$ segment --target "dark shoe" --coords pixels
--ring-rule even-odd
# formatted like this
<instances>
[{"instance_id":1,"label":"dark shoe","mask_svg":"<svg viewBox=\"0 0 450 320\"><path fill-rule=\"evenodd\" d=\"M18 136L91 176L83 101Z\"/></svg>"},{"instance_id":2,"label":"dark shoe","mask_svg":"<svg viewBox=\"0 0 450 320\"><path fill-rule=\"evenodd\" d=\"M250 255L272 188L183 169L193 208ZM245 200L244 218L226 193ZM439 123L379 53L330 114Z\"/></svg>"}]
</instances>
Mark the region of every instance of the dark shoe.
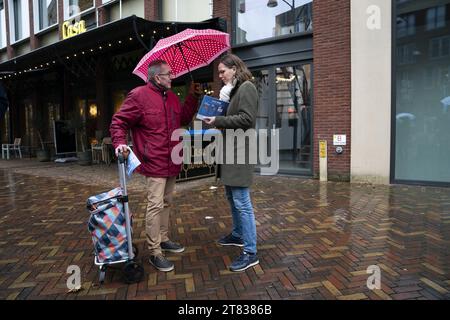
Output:
<instances>
[{"instance_id":1,"label":"dark shoe","mask_svg":"<svg viewBox=\"0 0 450 320\"><path fill-rule=\"evenodd\" d=\"M156 268L160 271L167 272L171 271L174 269L174 265L171 261L167 260L164 256L160 255L156 256L150 256L149 262Z\"/></svg>"},{"instance_id":2,"label":"dark shoe","mask_svg":"<svg viewBox=\"0 0 450 320\"><path fill-rule=\"evenodd\" d=\"M239 238L234 236L230 233L230 234L223 237L218 241L219 244L223 246L235 246L242 247L244 246L243 241L243 240Z\"/></svg>"},{"instance_id":3,"label":"dark shoe","mask_svg":"<svg viewBox=\"0 0 450 320\"><path fill-rule=\"evenodd\" d=\"M256 254L249 254L245 252L244 252L231 264L230 269L230 271L236 272L240 272L258 264L260 263Z\"/></svg>"},{"instance_id":4,"label":"dark shoe","mask_svg":"<svg viewBox=\"0 0 450 320\"><path fill-rule=\"evenodd\" d=\"M183 246L177 243L173 242L169 240L170 241L163 242L162 241L160 245L162 250L165 251L176 253L180 253L184 251L185 249Z\"/></svg>"}]
</instances>

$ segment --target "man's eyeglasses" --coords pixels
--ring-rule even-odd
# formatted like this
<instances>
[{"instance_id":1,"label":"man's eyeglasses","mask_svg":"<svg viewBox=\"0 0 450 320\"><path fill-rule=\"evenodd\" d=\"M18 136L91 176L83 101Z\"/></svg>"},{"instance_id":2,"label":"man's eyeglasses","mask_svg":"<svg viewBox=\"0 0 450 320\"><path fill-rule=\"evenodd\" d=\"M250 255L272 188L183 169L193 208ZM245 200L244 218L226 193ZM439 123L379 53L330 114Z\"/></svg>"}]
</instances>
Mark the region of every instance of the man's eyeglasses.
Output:
<instances>
[{"instance_id":1,"label":"man's eyeglasses","mask_svg":"<svg viewBox=\"0 0 450 320\"><path fill-rule=\"evenodd\" d=\"M169 73L161 73L157 75L163 76L167 76L172 77L173 75L173 73L171 72L167 72Z\"/></svg>"}]
</instances>

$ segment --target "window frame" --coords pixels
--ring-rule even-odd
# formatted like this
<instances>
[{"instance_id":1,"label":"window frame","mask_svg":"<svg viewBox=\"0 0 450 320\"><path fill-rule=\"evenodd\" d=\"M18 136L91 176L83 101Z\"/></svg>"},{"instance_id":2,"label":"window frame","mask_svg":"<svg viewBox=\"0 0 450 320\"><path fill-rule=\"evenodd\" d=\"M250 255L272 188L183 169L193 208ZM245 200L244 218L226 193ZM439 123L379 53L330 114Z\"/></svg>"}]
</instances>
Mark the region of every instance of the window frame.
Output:
<instances>
[{"instance_id":1,"label":"window frame","mask_svg":"<svg viewBox=\"0 0 450 320\"><path fill-rule=\"evenodd\" d=\"M236 48L250 46L265 43L270 43L276 41L280 39L284 39L295 38L313 34L314 30L314 25L311 30L289 34L280 35L246 42L238 43L236 41L236 31L238 27L237 10L238 9L237 2L239 0L231 0L231 27L232 25L231 44L233 48ZM311 23L313 23L313 11L311 14L312 20L311 18ZM315 0L311 0L311 2L307 3L313 5L314 1Z\"/></svg>"},{"instance_id":2,"label":"window frame","mask_svg":"<svg viewBox=\"0 0 450 320\"><path fill-rule=\"evenodd\" d=\"M26 9L22 12L21 10L21 15L22 35L20 39L16 39L16 31L15 26L16 22L14 6L13 4L14 0L8 0L8 6L9 10L8 14L9 18L9 32L10 44L13 45L23 41L29 38L30 36L29 10L29 5L28 0L16 0L21 2L20 10Z\"/></svg>"},{"instance_id":3,"label":"window frame","mask_svg":"<svg viewBox=\"0 0 450 320\"><path fill-rule=\"evenodd\" d=\"M392 48L391 53L391 133L390 140L391 144L390 149L390 171L389 180L391 184L400 184L424 186L450 187L450 182L426 180L408 179L396 178L396 145L397 147L396 135L397 131L396 116L398 108L397 103L398 92L397 91L398 87L397 82L397 74L399 67L397 63L398 62L396 49L398 41L396 37L396 22L398 10L396 1L391 1L391 10L392 14L391 19L391 44Z\"/></svg>"},{"instance_id":4,"label":"window frame","mask_svg":"<svg viewBox=\"0 0 450 320\"><path fill-rule=\"evenodd\" d=\"M444 41L448 41L449 43L449 48L450 46L450 35L446 35L444 36L437 37L429 39L429 56L430 60L435 60L449 57L450 55L450 49L448 54L444 54L443 50L444 46ZM438 48L438 55L434 56L433 53L433 44L437 44Z\"/></svg>"},{"instance_id":5,"label":"window frame","mask_svg":"<svg viewBox=\"0 0 450 320\"><path fill-rule=\"evenodd\" d=\"M412 13L404 16L405 17L400 18L403 23L404 21L404 23L401 27L397 27L397 31L398 37L403 37L412 36L416 34L416 17L414 13Z\"/></svg>"},{"instance_id":6,"label":"window frame","mask_svg":"<svg viewBox=\"0 0 450 320\"><path fill-rule=\"evenodd\" d=\"M67 21L90 12L95 10L96 9L95 0L92 0L92 6L74 15L70 16L68 16L68 7L69 0L63 0L63 21ZM67 17L66 15L67 13Z\"/></svg>"},{"instance_id":7,"label":"window frame","mask_svg":"<svg viewBox=\"0 0 450 320\"><path fill-rule=\"evenodd\" d=\"M0 50L6 48L7 46L6 26L6 13L5 4L6 0L0 0L3 1L3 9L0 9L0 31L4 29L4 33L0 32ZM2 38L3 40L4 38L4 44L3 42Z\"/></svg>"},{"instance_id":8,"label":"window frame","mask_svg":"<svg viewBox=\"0 0 450 320\"><path fill-rule=\"evenodd\" d=\"M40 18L39 9L39 0L33 0L33 7L34 15L33 13L34 32L35 34L39 34L51 29L55 28L59 23L59 13L58 15L59 9L59 1L56 0L56 8L57 12L56 19L56 23L53 24L43 28L44 29L39 29Z\"/></svg>"},{"instance_id":9,"label":"window frame","mask_svg":"<svg viewBox=\"0 0 450 320\"><path fill-rule=\"evenodd\" d=\"M426 31L430 31L442 28L445 28L446 24L446 5L442 5L433 7L427 9L426 18L426 28L425 26ZM439 25L441 21L438 19L442 18L439 14L442 8L444 9L443 20L443 25ZM430 13L432 13L432 17L430 17Z\"/></svg>"},{"instance_id":10,"label":"window frame","mask_svg":"<svg viewBox=\"0 0 450 320\"><path fill-rule=\"evenodd\" d=\"M179 3L187 0L172 0L174 1L175 9L175 17L172 19L166 20L164 16L165 10L165 5L168 4L163 1L165 0L159 0L157 1L158 5L158 13L160 20L170 21L175 22L184 22L184 20L179 18L179 12L183 12L178 8ZM206 20L211 19L215 16L213 16L213 11L214 1L212 0L207 0L208 2L209 9L209 13L207 18L202 18L200 19Z\"/></svg>"}]
</instances>

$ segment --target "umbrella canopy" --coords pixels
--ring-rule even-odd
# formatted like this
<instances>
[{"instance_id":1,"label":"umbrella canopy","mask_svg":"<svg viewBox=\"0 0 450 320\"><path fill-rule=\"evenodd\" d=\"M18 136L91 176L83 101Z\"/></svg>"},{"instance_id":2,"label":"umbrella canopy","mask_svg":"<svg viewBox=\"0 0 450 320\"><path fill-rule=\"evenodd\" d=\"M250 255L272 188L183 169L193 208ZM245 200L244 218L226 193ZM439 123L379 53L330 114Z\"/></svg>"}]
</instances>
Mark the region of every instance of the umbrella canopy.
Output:
<instances>
[{"instance_id":1,"label":"umbrella canopy","mask_svg":"<svg viewBox=\"0 0 450 320\"><path fill-rule=\"evenodd\" d=\"M230 48L229 34L215 30L209 29L200 30L192 29L188 29L169 37L159 40L155 47L143 57L137 65L132 73L147 81L148 66L152 61L159 60L164 60L170 65L173 74L175 78L191 71L210 64L216 58L222 53Z\"/></svg>"}]
</instances>

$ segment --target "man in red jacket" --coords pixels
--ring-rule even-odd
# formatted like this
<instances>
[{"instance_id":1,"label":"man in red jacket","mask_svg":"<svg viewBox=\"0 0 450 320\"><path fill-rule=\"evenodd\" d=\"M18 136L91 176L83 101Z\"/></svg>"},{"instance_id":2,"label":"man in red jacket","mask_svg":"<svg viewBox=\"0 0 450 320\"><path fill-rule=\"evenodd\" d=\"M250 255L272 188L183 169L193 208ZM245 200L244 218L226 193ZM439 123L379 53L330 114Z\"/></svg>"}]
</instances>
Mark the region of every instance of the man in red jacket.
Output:
<instances>
[{"instance_id":1,"label":"man in red jacket","mask_svg":"<svg viewBox=\"0 0 450 320\"><path fill-rule=\"evenodd\" d=\"M172 262L165 258L161 251L176 252L184 252L184 247L177 243L170 241L168 236L169 212L176 178L181 170L181 165L174 164L171 159L172 149L180 142L171 140L171 136L174 130L190 123L198 108L198 99L202 91L193 84L183 106L176 95L170 90L172 78L171 68L165 61L159 60L151 63L148 70L148 84L133 89L124 101L119 111L113 116L110 130L113 144L117 154L119 150L127 151L127 132L131 129L133 144L133 151L142 164L135 170L145 176L147 183L147 197L146 228L147 243L150 251L150 263L155 266L158 270L167 272L173 270L174 266Z\"/></svg>"}]
</instances>

